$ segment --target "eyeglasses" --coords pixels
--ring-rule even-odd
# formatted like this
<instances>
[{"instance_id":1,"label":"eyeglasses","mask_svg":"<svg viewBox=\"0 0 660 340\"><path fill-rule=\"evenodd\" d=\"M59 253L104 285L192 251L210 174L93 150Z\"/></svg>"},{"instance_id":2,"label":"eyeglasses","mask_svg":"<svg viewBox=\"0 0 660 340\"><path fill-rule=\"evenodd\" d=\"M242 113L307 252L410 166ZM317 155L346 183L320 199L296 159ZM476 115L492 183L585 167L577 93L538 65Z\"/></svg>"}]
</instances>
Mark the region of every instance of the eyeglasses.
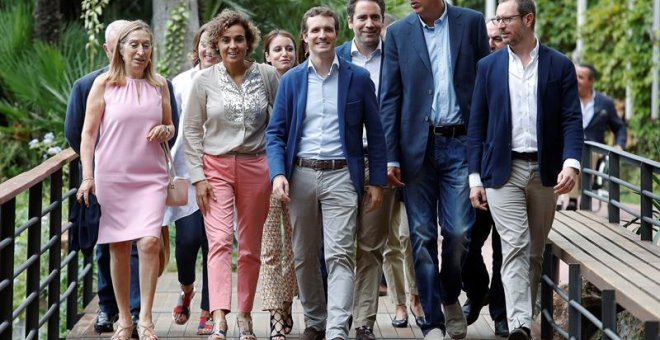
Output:
<instances>
[{"instance_id":1,"label":"eyeglasses","mask_svg":"<svg viewBox=\"0 0 660 340\"><path fill-rule=\"evenodd\" d=\"M519 14L517 15L516 15L505 17L497 17L490 19L491 23L498 26L502 23L503 23L506 25L510 24L513 20L513 19L517 17L521 17L521 18L525 15Z\"/></svg>"}]
</instances>

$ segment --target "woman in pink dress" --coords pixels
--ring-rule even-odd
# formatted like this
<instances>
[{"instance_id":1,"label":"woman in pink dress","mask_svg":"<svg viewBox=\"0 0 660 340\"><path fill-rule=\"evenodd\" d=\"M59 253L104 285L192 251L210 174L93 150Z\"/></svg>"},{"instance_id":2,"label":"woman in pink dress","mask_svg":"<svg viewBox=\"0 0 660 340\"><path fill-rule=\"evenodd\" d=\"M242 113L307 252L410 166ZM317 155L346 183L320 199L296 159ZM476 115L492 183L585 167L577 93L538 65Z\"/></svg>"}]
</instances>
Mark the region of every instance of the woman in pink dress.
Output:
<instances>
[{"instance_id":1,"label":"woman in pink dress","mask_svg":"<svg viewBox=\"0 0 660 340\"><path fill-rule=\"evenodd\" d=\"M130 340L133 326L129 308L129 288L131 241L137 240L139 259L141 306L138 328L139 339L156 340L151 314L159 266L160 230L164 215L168 178L164 153L159 144L168 140L174 135L174 131L169 100L169 92L164 78L153 72L152 49L153 36L147 24L139 20L128 23L120 32L108 72L96 77L88 99L81 141L81 154L83 181L78 192L78 198L88 204L89 193L96 194L102 211L99 229L98 244L110 243L112 280L119 311L118 329L110 339Z\"/></svg>"}]
</instances>

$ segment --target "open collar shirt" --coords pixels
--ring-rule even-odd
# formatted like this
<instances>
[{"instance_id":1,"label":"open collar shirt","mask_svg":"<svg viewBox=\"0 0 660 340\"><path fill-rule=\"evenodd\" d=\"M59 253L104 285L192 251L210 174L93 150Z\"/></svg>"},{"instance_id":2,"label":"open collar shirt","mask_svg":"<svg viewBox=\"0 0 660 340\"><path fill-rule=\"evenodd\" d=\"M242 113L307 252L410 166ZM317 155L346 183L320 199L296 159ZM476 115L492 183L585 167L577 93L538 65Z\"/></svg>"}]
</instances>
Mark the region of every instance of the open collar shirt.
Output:
<instances>
[{"instance_id":1,"label":"open collar shirt","mask_svg":"<svg viewBox=\"0 0 660 340\"><path fill-rule=\"evenodd\" d=\"M345 159L340 137L338 115L338 79L340 70L338 58L336 53L329 74L323 76L318 73L311 61L308 62L308 89L305 115L302 125L302 133L297 157L301 158L326 160L331 159Z\"/></svg>"}]
</instances>

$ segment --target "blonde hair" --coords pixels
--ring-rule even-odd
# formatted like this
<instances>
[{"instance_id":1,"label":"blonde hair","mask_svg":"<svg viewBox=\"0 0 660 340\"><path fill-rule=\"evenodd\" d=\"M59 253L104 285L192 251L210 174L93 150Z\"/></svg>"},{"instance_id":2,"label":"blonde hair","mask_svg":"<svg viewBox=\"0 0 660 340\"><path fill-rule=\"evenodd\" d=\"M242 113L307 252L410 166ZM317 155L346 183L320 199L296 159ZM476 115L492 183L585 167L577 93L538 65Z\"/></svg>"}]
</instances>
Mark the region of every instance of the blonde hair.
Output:
<instances>
[{"instance_id":1,"label":"blonde hair","mask_svg":"<svg viewBox=\"0 0 660 340\"><path fill-rule=\"evenodd\" d=\"M153 65L153 34L148 25L144 22L140 20L135 20L128 23L121 28L115 45L112 59L109 68L108 75L106 81L107 83L118 86L124 86L126 83L126 75L125 64L121 54L122 46L126 41L127 38L132 32L142 30L148 33L152 45L150 57L149 57L147 66L144 71L143 78L146 79L149 84L158 87L164 86L164 83L159 76L155 73Z\"/></svg>"}]
</instances>

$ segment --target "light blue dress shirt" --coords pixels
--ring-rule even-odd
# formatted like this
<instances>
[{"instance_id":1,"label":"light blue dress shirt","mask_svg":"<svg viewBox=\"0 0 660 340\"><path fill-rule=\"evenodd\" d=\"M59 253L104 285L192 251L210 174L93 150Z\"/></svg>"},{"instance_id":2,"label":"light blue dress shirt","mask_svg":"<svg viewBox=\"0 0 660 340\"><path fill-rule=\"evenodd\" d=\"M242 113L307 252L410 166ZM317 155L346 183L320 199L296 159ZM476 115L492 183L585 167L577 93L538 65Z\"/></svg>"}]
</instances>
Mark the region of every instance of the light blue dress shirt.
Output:
<instances>
[{"instance_id":1,"label":"light blue dress shirt","mask_svg":"<svg viewBox=\"0 0 660 340\"><path fill-rule=\"evenodd\" d=\"M339 62L336 54L329 74L325 77L319 75L312 63L308 61L308 88L305 117L302 124L302 132L297 157L301 158L316 159L345 159L340 138L338 115L338 86Z\"/></svg>"},{"instance_id":2,"label":"light blue dress shirt","mask_svg":"<svg viewBox=\"0 0 660 340\"><path fill-rule=\"evenodd\" d=\"M454 88L449 35L449 19L447 13L447 5L445 2L445 12L434 22L433 27L427 26L420 17L431 66L434 83L434 96L432 107L431 119L434 126L440 126L459 125L464 123L460 114L460 110Z\"/></svg>"}]
</instances>

